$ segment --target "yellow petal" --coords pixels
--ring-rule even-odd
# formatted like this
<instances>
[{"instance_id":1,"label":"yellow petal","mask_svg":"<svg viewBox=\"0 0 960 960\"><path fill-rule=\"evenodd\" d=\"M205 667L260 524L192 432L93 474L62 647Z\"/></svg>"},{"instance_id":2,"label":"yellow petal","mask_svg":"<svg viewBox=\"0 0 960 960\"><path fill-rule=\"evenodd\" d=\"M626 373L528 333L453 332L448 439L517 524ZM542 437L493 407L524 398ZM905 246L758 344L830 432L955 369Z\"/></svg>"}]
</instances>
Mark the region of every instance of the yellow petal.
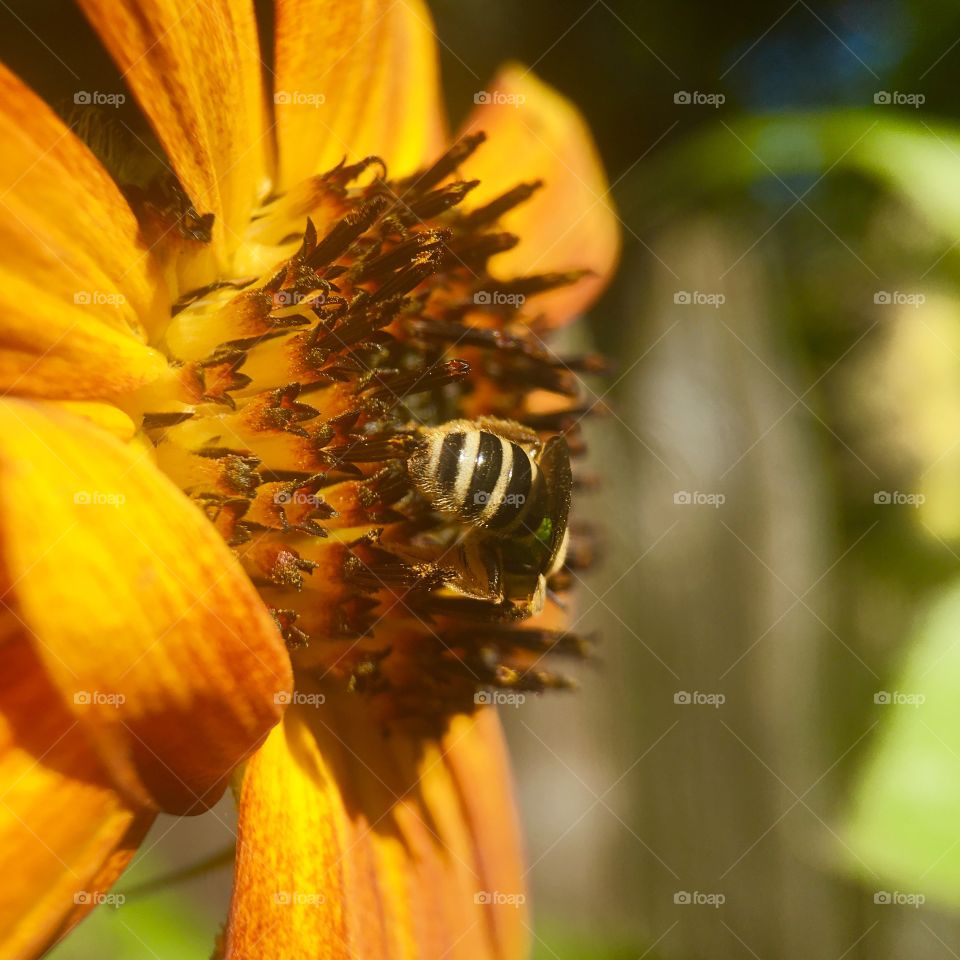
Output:
<instances>
[{"instance_id":1,"label":"yellow petal","mask_svg":"<svg viewBox=\"0 0 960 960\"><path fill-rule=\"evenodd\" d=\"M37 653L67 707L99 749L106 766L129 796L173 812L196 812L218 799L235 764L253 751L281 714L278 694L289 688L289 659L271 618L234 557L206 518L157 469L143 449L127 447L87 421L34 403L0 402L0 593L34 637Z\"/></svg>"},{"instance_id":2,"label":"yellow petal","mask_svg":"<svg viewBox=\"0 0 960 960\"><path fill-rule=\"evenodd\" d=\"M353 162L375 154L387 162L391 175L402 176L417 169L442 149L444 126L442 116L435 35L427 5L421 0L359 0L353 3L333 3L328 0L276 0L277 18L274 95L281 187L288 188L310 175L332 168L345 157Z\"/></svg>"},{"instance_id":3,"label":"yellow petal","mask_svg":"<svg viewBox=\"0 0 960 960\"><path fill-rule=\"evenodd\" d=\"M306 701L293 706L246 768L241 794L235 889L226 942L226 960L255 960L267 949L272 960L298 960L305 956L336 960L444 957L450 960L510 960L525 957L525 892L516 821L512 811L511 782L498 721L492 711L456 717L440 740L417 740L400 730L383 731L362 699L339 694L316 706Z\"/></svg>"},{"instance_id":4,"label":"yellow petal","mask_svg":"<svg viewBox=\"0 0 960 960\"><path fill-rule=\"evenodd\" d=\"M3 645L4 668L0 673L0 869L6 879L0 892L0 955L11 960L33 958L101 900L130 858L154 815L131 810L114 790L80 727L61 703L58 692L52 687L30 643L23 636Z\"/></svg>"},{"instance_id":5,"label":"yellow petal","mask_svg":"<svg viewBox=\"0 0 960 960\"><path fill-rule=\"evenodd\" d=\"M159 354L145 346L145 331L169 314L169 303L154 261L139 239L137 223L121 193L88 148L21 81L0 65L0 284L0 389L5 393L93 400L137 387L158 375L165 365Z\"/></svg>"},{"instance_id":6,"label":"yellow petal","mask_svg":"<svg viewBox=\"0 0 960 960\"><path fill-rule=\"evenodd\" d=\"M22 308L8 311L0 323L0 394L38 398L85 400L110 399L154 381L168 366L162 355L127 336L109 330L85 317L79 311L61 312L59 305L53 305L54 313L40 310L30 316ZM0 304L7 299L0 293ZM37 304L42 298L34 298L32 302ZM4 294L13 286L7 285Z\"/></svg>"},{"instance_id":7,"label":"yellow petal","mask_svg":"<svg viewBox=\"0 0 960 960\"><path fill-rule=\"evenodd\" d=\"M617 263L620 247L619 222L608 192L607 180L590 131L575 105L518 65L505 66L483 92L485 101L474 109L463 132L485 131L489 138L464 165L462 176L481 180L480 185L467 197L470 208L483 205L518 183L542 180L545 186L501 219L502 226L522 238L518 247L494 258L490 264L497 278L585 269L593 273L573 285L533 297L525 306L531 314L544 314L548 325L557 326L588 307L605 287Z\"/></svg>"},{"instance_id":8,"label":"yellow petal","mask_svg":"<svg viewBox=\"0 0 960 960\"><path fill-rule=\"evenodd\" d=\"M127 414L115 406L109 404L78 401L63 401L53 404L58 408L97 425L122 441L128 441L132 439L137 431L136 425Z\"/></svg>"},{"instance_id":9,"label":"yellow petal","mask_svg":"<svg viewBox=\"0 0 960 960\"><path fill-rule=\"evenodd\" d=\"M247 0L208 0L184 2L177 0L78 0L80 5L113 57L153 127L182 184L199 212L214 212L214 245L222 257L228 257L240 238L252 208L265 186L265 162L270 137L265 134L260 54L252 3Z\"/></svg>"}]
</instances>

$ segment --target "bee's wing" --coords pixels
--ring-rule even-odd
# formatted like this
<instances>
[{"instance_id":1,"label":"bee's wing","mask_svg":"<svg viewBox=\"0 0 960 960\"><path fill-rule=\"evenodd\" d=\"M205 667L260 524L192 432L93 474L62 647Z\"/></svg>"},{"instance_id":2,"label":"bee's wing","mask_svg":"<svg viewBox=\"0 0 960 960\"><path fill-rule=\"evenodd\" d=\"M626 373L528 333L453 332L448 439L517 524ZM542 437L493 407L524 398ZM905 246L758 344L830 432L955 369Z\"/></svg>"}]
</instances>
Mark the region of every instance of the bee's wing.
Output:
<instances>
[{"instance_id":1,"label":"bee's wing","mask_svg":"<svg viewBox=\"0 0 960 960\"><path fill-rule=\"evenodd\" d=\"M567 443L562 437L556 436L548 440L539 459L539 467L543 474L547 492L548 515L551 521L550 535L547 545L549 553L549 561L545 568L547 572L552 572L562 565L567 542L567 533L569 514L571 506L573 480Z\"/></svg>"},{"instance_id":2,"label":"bee's wing","mask_svg":"<svg viewBox=\"0 0 960 960\"><path fill-rule=\"evenodd\" d=\"M456 592L472 598L498 603L504 600L504 586L500 553L490 541L475 537L467 537L451 547L438 561L440 566L450 571L453 575L445 579L445 585Z\"/></svg>"}]
</instances>

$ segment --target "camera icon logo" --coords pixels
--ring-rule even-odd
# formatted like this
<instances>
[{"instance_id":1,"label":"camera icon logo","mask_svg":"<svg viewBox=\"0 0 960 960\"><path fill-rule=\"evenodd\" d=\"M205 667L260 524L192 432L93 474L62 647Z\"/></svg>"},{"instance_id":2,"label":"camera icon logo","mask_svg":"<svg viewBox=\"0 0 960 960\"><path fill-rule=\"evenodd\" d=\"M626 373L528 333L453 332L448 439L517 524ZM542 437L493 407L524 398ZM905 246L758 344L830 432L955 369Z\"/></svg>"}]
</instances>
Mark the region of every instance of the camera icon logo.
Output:
<instances>
[{"instance_id":1,"label":"camera icon logo","mask_svg":"<svg viewBox=\"0 0 960 960\"><path fill-rule=\"evenodd\" d=\"M673 496L673 503L679 505L692 503L692 495L687 491L676 491Z\"/></svg>"},{"instance_id":2,"label":"camera icon logo","mask_svg":"<svg viewBox=\"0 0 960 960\"><path fill-rule=\"evenodd\" d=\"M285 105L290 104L292 100L291 93L288 91L281 90L274 93L274 103L277 105Z\"/></svg>"},{"instance_id":3,"label":"camera icon logo","mask_svg":"<svg viewBox=\"0 0 960 960\"><path fill-rule=\"evenodd\" d=\"M675 291L673 299L673 303L680 305L689 305L692 300L691 294L687 291Z\"/></svg>"},{"instance_id":4,"label":"camera icon logo","mask_svg":"<svg viewBox=\"0 0 960 960\"><path fill-rule=\"evenodd\" d=\"M274 703L278 705L289 705L292 701L292 694L288 691L279 691L274 694Z\"/></svg>"},{"instance_id":5,"label":"camera icon logo","mask_svg":"<svg viewBox=\"0 0 960 960\"><path fill-rule=\"evenodd\" d=\"M492 898L490 893L485 891L477 891L474 896L474 903L480 905L486 905L492 903Z\"/></svg>"},{"instance_id":6,"label":"camera icon logo","mask_svg":"<svg viewBox=\"0 0 960 960\"><path fill-rule=\"evenodd\" d=\"M481 305L490 305L492 301L491 295L489 291L478 291L474 293L473 300L474 304Z\"/></svg>"},{"instance_id":7,"label":"camera icon logo","mask_svg":"<svg viewBox=\"0 0 960 960\"><path fill-rule=\"evenodd\" d=\"M690 693L686 691L678 691L674 693L673 700L674 703L683 705L692 703L692 697Z\"/></svg>"},{"instance_id":8,"label":"camera icon logo","mask_svg":"<svg viewBox=\"0 0 960 960\"><path fill-rule=\"evenodd\" d=\"M877 491L874 495L873 502L879 505L890 504L892 501L892 496L890 492L886 491Z\"/></svg>"},{"instance_id":9,"label":"camera icon logo","mask_svg":"<svg viewBox=\"0 0 960 960\"><path fill-rule=\"evenodd\" d=\"M675 104L687 105L692 103L692 96L690 92L686 91L679 91L674 93L673 100Z\"/></svg>"},{"instance_id":10,"label":"camera icon logo","mask_svg":"<svg viewBox=\"0 0 960 960\"><path fill-rule=\"evenodd\" d=\"M490 705L494 703L494 699L492 693L489 691L481 690L474 693L474 702L478 705Z\"/></svg>"},{"instance_id":11,"label":"camera icon logo","mask_svg":"<svg viewBox=\"0 0 960 960\"><path fill-rule=\"evenodd\" d=\"M90 691L77 691L74 695L73 700L76 705L90 705L92 701L92 697Z\"/></svg>"},{"instance_id":12,"label":"camera icon logo","mask_svg":"<svg viewBox=\"0 0 960 960\"><path fill-rule=\"evenodd\" d=\"M692 901L691 894L686 891L679 891L674 893L673 898L674 904L685 905L690 904Z\"/></svg>"},{"instance_id":13,"label":"camera icon logo","mask_svg":"<svg viewBox=\"0 0 960 960\"><path fill-rule=\"evenodd\" d=\"M876 904L889 904L893 901L890 893L886 891L878 891L874 893L873 902Z\"/></svg>"},{"instance_id":14,"label":"camera icon logo","mask_svg":"<svg viewBox=\"0 0 960 960\"><path fill-rule=\"evenodd\" d=\"M881 91L874 93L873 100L874 103L879 105L890 104L892 101L892 97L890 93L886 91Z\"/></svg>"},{"instance_id":15,"label":"camera icon logo","mask_svg":"<svg viewBox=\"0 0 960 960\"><path fill-rule=\"evenodd\" d=\"M873 700L875 704L882 705L886 705L892 703L892 698L890 693L886 691L879 691L874 694Z\"/></svg>"},{"instance_id":16,"label":"camera icon logo","mask_svg":"<svg viewBox=\"0 0 960 960\"><path fill-rule=\"evenodd\" d=\"M74 93L73 102L78 105L88 105L92 103L92 95L86 91L78 91Z\"/></svg>"},{"instance_id":17,"label":"camera icon logo","mask_svg":"<svg viewBox=\"0 0 960 960\"><path fill-rule=\"evenodd\" d=\"M475 93L473 99L475 104L481 105L484 104L488 104L492 102L492 98L490 93L486 91L480 91Z\"/></svg>"}]
</instances>

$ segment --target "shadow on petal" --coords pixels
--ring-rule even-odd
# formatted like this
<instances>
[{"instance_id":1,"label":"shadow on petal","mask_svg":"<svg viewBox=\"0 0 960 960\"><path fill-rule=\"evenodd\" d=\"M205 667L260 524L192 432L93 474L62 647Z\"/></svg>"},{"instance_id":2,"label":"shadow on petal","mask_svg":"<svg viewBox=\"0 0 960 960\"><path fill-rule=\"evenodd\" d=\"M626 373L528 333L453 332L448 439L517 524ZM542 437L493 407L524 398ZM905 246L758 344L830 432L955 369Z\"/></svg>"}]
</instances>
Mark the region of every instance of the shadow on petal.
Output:
<instances>
[{"instance_id":1,"label":"shadow on petal","mask_svg":"<svg viewBox=\"0 0 960 960\"><path fill-rule=\"evenodd\" d=\"M246 769L242 790L236 881L226 947L229 960L258 957L266 947L275 960L311 955L348 958L387 957L518 958L526 954L524 876L510 778L498 719L492 711L454 717L441 737L427 738L397 729L385 730L361 697L300 692L302 702L293 706Z\"/></svg>"}]
</instances>

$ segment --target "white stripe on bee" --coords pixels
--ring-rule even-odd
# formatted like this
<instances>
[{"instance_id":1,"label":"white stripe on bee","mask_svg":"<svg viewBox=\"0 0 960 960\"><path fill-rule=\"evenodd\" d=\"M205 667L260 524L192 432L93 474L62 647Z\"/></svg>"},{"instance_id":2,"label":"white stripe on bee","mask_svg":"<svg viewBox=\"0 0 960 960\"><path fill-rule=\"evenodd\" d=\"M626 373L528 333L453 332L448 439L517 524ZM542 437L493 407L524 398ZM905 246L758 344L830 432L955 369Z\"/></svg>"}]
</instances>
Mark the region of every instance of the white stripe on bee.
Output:
<instances>
[{"instance_id":1,"label":"white stripe on bee","mask_svg":"<svg viewBox=\"0 0 960 960\"><path fill-rule=\"evenodd\" d=\"M478 519L481 523L488 522L497 512L504 500L513 470L513 448L509 442L498 436L497 438L501 444L502 456L499 475L492 491L485 491L488 497L487 503Z\"/></svg>"},{"instance_id":2,"label":"white stripe on bee","mask_svg":"<svg viewBox=\"0 0 960 960\"><path fill-rule=\"evenodd\" d=\"M443 444L446 434L440 431L431 431L428 436L429 454L429 458L426 470L426 475L435 479L438 475L439 465Z\"/></svg>"},{"instance_id":3,"label":"white stripe on bee","mask_svg":"<svg viewBox=\"0 0 960 960\"><path fill-rule=\"evenodd\" d=\"M481 438L480 430L471 430L466 432L465 439L460 455L457 476L453 494L453 501L460 509L467 503L467 499L470 494L470 488Z\"/></svg>"}]
</instances>

